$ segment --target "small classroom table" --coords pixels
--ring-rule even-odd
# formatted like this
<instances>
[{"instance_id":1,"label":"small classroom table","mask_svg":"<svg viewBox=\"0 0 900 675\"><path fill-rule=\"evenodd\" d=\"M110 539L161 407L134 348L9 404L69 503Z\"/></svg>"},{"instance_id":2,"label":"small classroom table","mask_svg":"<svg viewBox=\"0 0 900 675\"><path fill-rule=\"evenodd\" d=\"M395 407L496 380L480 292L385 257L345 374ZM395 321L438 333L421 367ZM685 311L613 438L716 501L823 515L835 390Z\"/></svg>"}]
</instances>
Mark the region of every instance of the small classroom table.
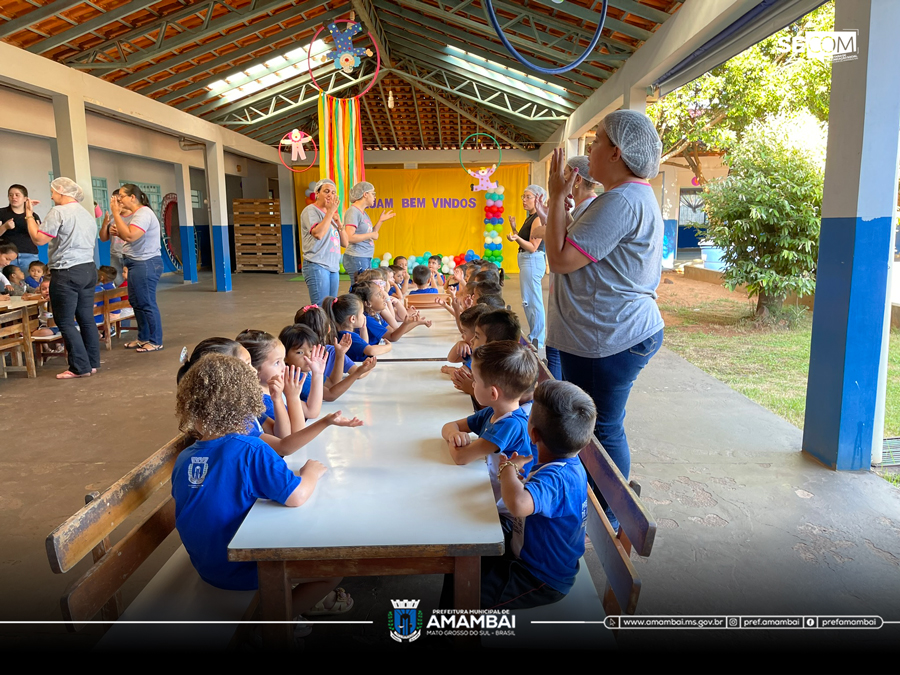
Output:
<instances>
[{"instance_id":1,"label":"small classroom table","mask_svg":"<svg viewBox=\"0 0 900 675\"><path fill-rule=\"evenodd\" d=\"M503 554L504 538L485 463L455 466L440 435L442 424L471 414L470 400L446 385L435 362L381 363L336 402L323 404L323 414L340 409L348 417L359 416L365 425L354 429L330 427L315 440L286 459L289 468L297 471L311 457L329 466L309 501L299 508L288 508L266 500L257 500L229 545L229 560L258 562L261 619L291 622L291 579L342 576L362 576L454 573L456 608L477 609L480 601L480 557ZM287 646L293 637L291 623L263 625L263 638L268 646Z\"/></svg>"},{"instance_id":2,"label":"small classroom table","mask_svg":"<svg viewBox=\"0 0 900 675\"><path fill-rule=\"evenodd\" d=\"M450 351L461 338L460 334L453 316L441 307L436 311L420 312L420 315L432 321L432 327L417 326L394 343L390 352L378 357L378 362L415 361L446 361Z\"/></svg>"},{"instance_id":3,"label":"small classroom table","mask_svg":"<svg viewBox=\"0 0 900 675\"><path fill-rule=\"evenodd\" d=\"M44 301L40 300L25 300L20 296L13 296L7 301L0 303L0 313L3 313L25 308L29 324L37 320L39 312L39 305ZM33 359L33 343L31 337L31 329L24 331L24 345L25 353L19 355L19 358L23 357L29 365L24 367L19 359L19 365L14 365L9 368L23 370L25 370L27 378L36 377L36 370L29 359ZM5 358L5 352L0 352L0 358Z\"/></svg>"}]
</instances>

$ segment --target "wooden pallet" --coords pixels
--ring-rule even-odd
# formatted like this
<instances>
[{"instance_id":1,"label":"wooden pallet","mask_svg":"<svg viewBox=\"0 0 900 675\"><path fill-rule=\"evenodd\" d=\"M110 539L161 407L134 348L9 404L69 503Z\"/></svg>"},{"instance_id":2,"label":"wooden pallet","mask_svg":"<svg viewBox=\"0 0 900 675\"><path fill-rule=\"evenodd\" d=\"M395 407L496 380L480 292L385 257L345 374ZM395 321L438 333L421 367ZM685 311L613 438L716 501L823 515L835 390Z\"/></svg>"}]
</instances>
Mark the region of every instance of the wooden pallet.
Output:
<instances>
[{"instance_id":1,"label":"wooden pallet","mask_svg":"<svg viewBox=\"0 0 900 675\"><path fill-rule=\"evenodd\" d=\"M238 199L233 202L236 267L238 272L251 271L284 272L282 251L281 218L279 200Z\"/></svg>"}]
</instances>

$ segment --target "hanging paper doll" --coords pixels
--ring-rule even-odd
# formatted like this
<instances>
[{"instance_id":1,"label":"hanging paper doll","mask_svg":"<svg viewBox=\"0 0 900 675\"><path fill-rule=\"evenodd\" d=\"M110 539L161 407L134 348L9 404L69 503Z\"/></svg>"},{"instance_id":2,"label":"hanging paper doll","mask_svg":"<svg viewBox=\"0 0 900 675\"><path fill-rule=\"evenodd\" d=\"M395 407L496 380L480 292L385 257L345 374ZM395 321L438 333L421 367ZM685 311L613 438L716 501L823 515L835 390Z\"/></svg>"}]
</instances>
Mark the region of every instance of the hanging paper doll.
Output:
<instances>
[{"instance_id":1,"label":"hanging paper doll","mask_svg":"<svg viewBox=\"0 0 900 675\"><path fill-rule=\"evenodd\" d=\"M492 165L490 169L483 167L478 170L479 171L466 170L468 174L479 181L477 185L474 184L470 186L472 191L484 191L496 189L498 185L490 180L490 178L496 170L496 165Z\"/></svg>"},{"instance_id":2,"label":"hanging paper doll","mask_svg":"<svg viewBox=\"0 0 900 675\"><path fill-rule=\"evenodd\" d=\"M305 161L306 159L304 144L312 140L311 136L297 129L293 129L290 133L288 138L281 140L281 145L290 145L292 150L292 161L296 162L298 159Z\"/></svg>"},{"instance_id":3,"label":"hanging paper doll","mask_svg":"<svg viewBox=\"0 0 900 675\"><path fill-rule=\"evenodd\" d=\"M349 74L360 65L360 56L373 56L373 52L367 48L353 48L353 37L362 31L360 23L350 23L345 31L341 32L336 23L332 23L327 26L334 40L335 49L325 54L325 60L333 60L336 69L340 69Z\"/></svg>"}]
</instances>

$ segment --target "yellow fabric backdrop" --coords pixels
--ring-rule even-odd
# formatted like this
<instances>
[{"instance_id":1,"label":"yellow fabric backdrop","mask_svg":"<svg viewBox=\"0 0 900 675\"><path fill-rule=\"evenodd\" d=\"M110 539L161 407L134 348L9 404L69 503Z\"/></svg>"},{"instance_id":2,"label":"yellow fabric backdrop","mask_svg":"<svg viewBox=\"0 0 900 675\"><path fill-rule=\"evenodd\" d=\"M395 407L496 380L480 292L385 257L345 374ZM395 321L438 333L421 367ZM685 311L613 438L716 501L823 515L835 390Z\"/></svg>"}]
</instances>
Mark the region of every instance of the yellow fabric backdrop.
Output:
<instances>
[{"instance_id":1,"label":"yellow fabric backdrop","mask_svg":"<svg viewBox=\"0 0 900 675\"><path fill-rule=\"evenodd\" d=\"M374 224L384 209L393 208L397 215L382 226L379 239L375 243L375 255L380 258L386 252L392 255L420 256L427 251L433 254L456 256L470 249L480 256L484 253L484 218L485 192L471 192L470 185L475 181L460 166L435 169L371 169L366 171L366 180L376 187L376 205L367 211ZM521 204L521 195L528 183L528 164L500 166L491 178L505 188L503 233L509 233L508 217L511 213L521 225L526 215ZM518 273L516 254L519 248L502 236L503 269L511 273ZM310 179L295 181L297 203L301 210L306 201L304 192Z\"/></svg>"}]
</instances>

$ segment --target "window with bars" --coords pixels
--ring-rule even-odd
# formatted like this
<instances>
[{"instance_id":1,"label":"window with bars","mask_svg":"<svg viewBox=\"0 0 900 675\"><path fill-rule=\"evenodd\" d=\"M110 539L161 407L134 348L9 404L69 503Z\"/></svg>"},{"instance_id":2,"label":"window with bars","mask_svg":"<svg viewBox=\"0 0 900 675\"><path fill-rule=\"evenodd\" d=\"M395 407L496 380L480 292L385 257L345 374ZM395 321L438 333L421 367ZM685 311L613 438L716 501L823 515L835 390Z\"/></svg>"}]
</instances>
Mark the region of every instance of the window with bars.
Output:
<instances>
[{"instance_id":1,"label":"window with bars","mask_svg":"<svg viewBox=\"0 0 900 675\"><path fill-rule=\"evenodd\" d=\"M198 190L190 190L192 209L198 209L202 208L202 193Z\"/></svg>"}]
</instances>

